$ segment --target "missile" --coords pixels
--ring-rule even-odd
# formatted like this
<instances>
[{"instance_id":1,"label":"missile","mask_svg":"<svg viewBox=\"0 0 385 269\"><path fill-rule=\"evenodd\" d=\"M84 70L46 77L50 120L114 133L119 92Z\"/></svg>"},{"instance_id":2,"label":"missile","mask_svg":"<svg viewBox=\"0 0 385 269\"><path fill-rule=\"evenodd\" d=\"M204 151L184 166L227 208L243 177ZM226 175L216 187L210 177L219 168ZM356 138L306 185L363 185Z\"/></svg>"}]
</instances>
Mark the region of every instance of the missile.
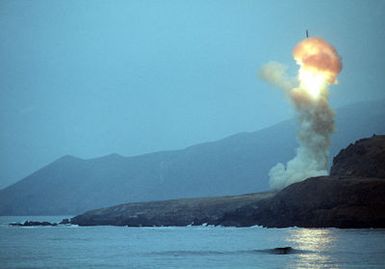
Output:
<instances>
[{"instance_id":1,"label":"missile","mask_svg":"<svg viewBox=\"0 0 385 269\"><path fill-rule=\"evenodd\" d=\"M308 30L306 30L306 38L308 38L309 37Z\"/></svg>"}]
</instances>

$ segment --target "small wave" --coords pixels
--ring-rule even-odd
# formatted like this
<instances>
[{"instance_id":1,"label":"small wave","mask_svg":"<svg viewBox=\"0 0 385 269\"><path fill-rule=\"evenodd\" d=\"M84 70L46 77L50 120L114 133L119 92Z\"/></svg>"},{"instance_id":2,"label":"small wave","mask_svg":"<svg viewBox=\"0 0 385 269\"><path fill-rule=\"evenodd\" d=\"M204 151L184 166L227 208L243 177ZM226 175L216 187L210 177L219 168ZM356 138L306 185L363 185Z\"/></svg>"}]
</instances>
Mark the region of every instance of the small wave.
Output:
<instances>
[{"instance_id":1,"label":"small wave","mask_svg":"<svg viewBox=\"0 0 385 269\"><path fill-rule=\"evenodd\" d=\"M4 225L0 225L0 227L7 227L15 229L19 228L26 229L46 229L55 228L53 229L62 228L76 228L80 226L76 224L64 225L60 224L56 225L43 225L27 226L19 225L21 226L8 224L2 224Z\"/></svg>"},{"instance_id":2,"label":"small wave","mask_svg":"<svg viewBox=\"0 0 385 269\"><path fill-rule=\"evenodd\" d=\"M181 230L192 229L196 230L203 229L239 229L235 227L219 226L211 225L207 224L203 224L202 225L198 225L178 226L156 226L132 227L125 227L127 228L134 229L138 229L157 230Z\"/></svg>"},{"instance_id":3,"label":"small wave","mask_svg":"<svg viewBox=\"0 0 385 269\"><path fill-rule=\"evenodd\" d=\"M71 228L76 228L81 227L79 225L75 224L67 224L63 225L59 225L58 227Z\"/></svg>"}]
</instances>

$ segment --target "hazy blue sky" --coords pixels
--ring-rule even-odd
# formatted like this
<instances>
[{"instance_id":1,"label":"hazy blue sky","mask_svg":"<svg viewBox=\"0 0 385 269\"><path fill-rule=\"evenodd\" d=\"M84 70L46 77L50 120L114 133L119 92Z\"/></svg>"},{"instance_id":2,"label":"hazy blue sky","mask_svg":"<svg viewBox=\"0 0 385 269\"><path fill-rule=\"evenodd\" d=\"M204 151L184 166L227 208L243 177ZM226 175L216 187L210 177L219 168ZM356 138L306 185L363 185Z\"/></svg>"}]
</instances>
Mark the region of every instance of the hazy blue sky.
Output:
<instances>
[{"instance_id":1,"label":"hazy blue sky","mask_svg":"<svg viewBox=\"0 0 385 269\"><path fill-rule=\"evenodd\" d=\"M40 167L66 154L87 158L113 153L131 155L160 150L179 149L192 144L214 140L242 131L253 131L291 117L292 113L282 94L257 78L256 73L260 66L273 59L289 65L292 75L297 70L290 53L295 44L303 38L307 28L311 35L323 37L333 44L343 58L344 68L339 80L340 84L332 89L331 100L334 107L365 100L385 97L383 83L385 72L385 1L234 1L141 1L107 1L57 0L12 1L0 0L0 188L19 179Z\"/></svg>"}]
</instances>

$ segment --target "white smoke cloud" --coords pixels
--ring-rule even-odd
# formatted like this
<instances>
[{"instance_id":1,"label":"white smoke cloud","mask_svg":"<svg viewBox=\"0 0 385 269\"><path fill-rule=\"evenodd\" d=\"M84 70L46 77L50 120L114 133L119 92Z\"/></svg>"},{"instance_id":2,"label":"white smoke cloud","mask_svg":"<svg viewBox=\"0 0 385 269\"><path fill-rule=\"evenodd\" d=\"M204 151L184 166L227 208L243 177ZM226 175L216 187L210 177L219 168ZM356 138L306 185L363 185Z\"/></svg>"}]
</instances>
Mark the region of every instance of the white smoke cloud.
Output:
<instances>
[{"instance_id":1,"label":"white smoke cloud","mask_svg":"<svg viewBox=\"0 0 385 269\"><path fill-rule=\"evenodd\" d=\"M310 177L319 176L328 174L328 161L330 140L330 136L334 130L334 112L329 108L327 92L325 90L319 98L313 98L304 92L299 86L297 80L289 78L286 73L286 68L281 63L271 62L264 66L259 73L260 77L277 87L281 89L287 94L297 113L299 125L298 140L299 146L296 151L296 156L285 164L279 163L272 168L269 173L270 183L271 188L275 190L281 189L293 183L298 182Z\"/></svg>"}]
</instances>

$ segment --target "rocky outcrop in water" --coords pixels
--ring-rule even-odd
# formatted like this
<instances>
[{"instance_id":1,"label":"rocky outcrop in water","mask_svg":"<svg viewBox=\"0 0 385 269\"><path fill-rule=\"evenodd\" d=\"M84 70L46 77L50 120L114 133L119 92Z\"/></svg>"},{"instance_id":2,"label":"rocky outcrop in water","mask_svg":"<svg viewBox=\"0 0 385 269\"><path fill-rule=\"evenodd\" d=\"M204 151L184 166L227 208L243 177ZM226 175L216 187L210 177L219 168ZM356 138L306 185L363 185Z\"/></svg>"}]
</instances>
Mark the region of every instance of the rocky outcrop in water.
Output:
<instances>
[{"instance_id":1,"label":"rocky outcrop in water","mask_svg":"<svg viewBox=\"0 0 385 269\"><path fill-rule=\"evenodd\" d=\"M42 226L55 226L59 225L57 223L53 223L46 221L26 221L23 223L11 223L8 225L12 226L25 227Z\"/></svg>"}]
</instances>

